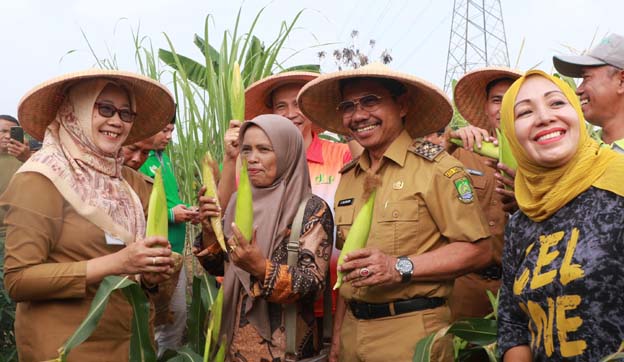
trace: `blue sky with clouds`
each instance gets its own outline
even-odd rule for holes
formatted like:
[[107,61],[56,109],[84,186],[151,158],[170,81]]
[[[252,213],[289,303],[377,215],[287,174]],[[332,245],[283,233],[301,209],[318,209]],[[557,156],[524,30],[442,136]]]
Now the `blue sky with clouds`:
[[[114,53],[121,69],[136,70],[131,32],[140,25],[140,34],[150,38],[155,48],[167,47],[164,32],[171,38],[178,52],[199,59],[199,53],[192,43],[193,33],[203,33],[205,17],[210,13],[213,17],[210,28],[217,40],[225,29],[233,26],[238,9],[242,5],[241,28],[246,29],[261,8],[266,7],[255,33],[263,40],[274,39],[282,21],[292,19],[300,9],[306,9],[286,45],[284,57],[300,50],[287,64],[311,63],[318,62],[317,51],[324,50],[328,52],[349,44],[351,30],[359,29],[358,43],[366,49],[369,39],[376,39],[375,55],[387,47],[394,58],[392,67],[424,78],[443,87],[453,5],[453,0],[278,0],[269,1],[209,0],[109,0],[105,2],[70,0],[0,0],[0,43],[2,47],[0,58],[0,113],[15,114],[19,100],[31,87],[54,76],[91,67],[95,63],[81,32],[85,33],[96,53],[102,57]],[[583,50],[609,32],[624,33],[621,16],[624,12],[624,2],[620,0],[502,0],[503,11],[511,64],[523,69],[536,66],[547,71],[552,71],[551,55]],[[320,64],[329,71],[335,67],[330,57]],[[519,57],[522,41],[525,45]]]

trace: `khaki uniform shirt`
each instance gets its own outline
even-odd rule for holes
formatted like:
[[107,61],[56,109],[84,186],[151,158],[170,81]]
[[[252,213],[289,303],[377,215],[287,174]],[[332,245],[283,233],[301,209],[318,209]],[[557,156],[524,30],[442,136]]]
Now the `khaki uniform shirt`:
[[[117,252],[125,246],[108,245],[102,230],[79,214],[62,196],[49,179],[39,173],[28,172],[16,174],[0,201],[0,205],[8,208],[6,219],[7,228],[6,255],[4,267],[6,288],[12,299],[17,302],[15,325],[15,334],[20,361],[42,361],[58,357],[58,350],[78,327],[86,315],[99,285],[86,286],[86,268],[87,260]],[[127,361],[129,357],[129,347],[132,328],[132,308],[122,293],[117,291],[112,294],[98,326],[89,338],[70,353],[68,361]],[[149,197],[145,182],[136,171],[124,166],[122,175],[139,196],[145,208]]]
[[450,154],[456,158],[465,166],[465,170],[469,175],[479,200],[479,203],[487,221],[489,230],[492,235],[490,239],[493,249],[493,257],[496,264],[501,266],[501,260],[504,241],[504,232],[507,219],[507,215],[502,208],[502,196],[495,191],[496,185],[496,180],[494,176],[495,170],[483,163],[487,158],[470,151],[458,147]]
[[[383,181],[376,195],[373,216],[367,247],[375,247],[392,256],[419,255],[457,241],[473,242],[491,236],[488,227],[463,167],[458,161],[432,143],[412,140],[405,130],[391,145],[385,153],[378,174]],[[341,248],[357,213],[365,201],[362,197],[366,172],[370,167],[369,153],[365,152],[363,156],[346,166],[335,197],[336,224],[338,229],[337,246]],[[447,297],[452,290],[453,280],[435,282],[413,282],[406,284],[373,286],[354,289],[349,282],[340,288],[341,295],[348,301],[353,299],[371,303],[383,303],[420,296],[427,297]]]
[[[8,185],[12,177],[22,164],[22,162],[18,160],[14,157],[8,154],[0,154],[0,196],[4,192]],[[0,246],[3,249],[3,243],[5,236],[6,227],[4,223],[5,212],[3,208],[0,208]],[[2,249],[0,251],[0,255],[4,254]]]

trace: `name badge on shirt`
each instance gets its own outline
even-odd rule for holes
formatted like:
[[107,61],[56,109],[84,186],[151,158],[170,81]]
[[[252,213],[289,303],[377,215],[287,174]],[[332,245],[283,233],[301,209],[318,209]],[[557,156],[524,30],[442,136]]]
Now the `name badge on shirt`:
[[109,245],[125,245],[125,243],[121,240],[107,233],[105,233],[106,244]]
[[484,173],[478,170],[474,169],[472,169],[468,168],[467,171],[470,175],[479,176],[484,176]]
[[339,201],[338,204],[339,208],[341,206],[345,206],[352,205],[354,200],[354,198],[350,198],[348,199],[344,199]]

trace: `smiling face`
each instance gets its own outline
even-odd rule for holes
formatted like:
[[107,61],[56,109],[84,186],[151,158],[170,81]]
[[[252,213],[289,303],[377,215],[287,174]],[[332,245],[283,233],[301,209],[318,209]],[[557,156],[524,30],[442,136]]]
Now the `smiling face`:
[[344,87],[342,93],[342,101],[356,101],[367,95],[375,95],[380,97],[380,102],[373,111],[365,111],[360,104],[356,105],[355,110],[353,114],[343,116],[343,126],[348,129],[355,140],[367,150],[377,156],[381,156],[404,129],[403,118],[407,112],[406,104],[403,96],[396,97],[391,95],[390,91],[380,83],[374,80],[368,79],[360,80],[356,79],[347,83]]
[[263,130],[259,127],[255,126],[250,126],[245,132],[241,149],[241,155],[246,159],[247,163],[249,178],[252,185],[259,188],[271,186],[277,177],[277,157],[270,140]]
[[[123,122],[119,117],[117,112],[111,117],[105,117],[99,114],[98,107],[94,104],[92,115],[92,132],[94,144],[105,154],[114,155],[119,150],[126,139],[132,127],[132,123]],[[112,105],[118,109],[122,109],[131,110],[128,95],[124,89],[112,84],[108,84],[96,99],[96,103]]]
[[528,156],[541,166],[553,168],[566,164],[577,152],[580,134],[580,122],[578,114],[563,93],[553,82],[541,76],[534,75],[528,77],[521,86],[517,95],[514,108],[515,129],[516,137]]
[[304,84],[287,84],[275,89],[272,93],[272,107],[273,113],[289,119],[299,130],[304,137],[311,134],[312,128],[312,122],[301,113],[297,101],[297,95]]
[[151,138],[153,145],[152,144],[153,149],[161,151],[165,149],[172,139],[172,135],[175,127],[173,123],[169,123],[166,127]]
[[577,89],[577,93],[580,99],[582,108],[585,118],[593,124],[600,126],[604,126],[604,122],[617,116],[617,106],[620,102],[621,97],[618,93],[621,85],[621,72],[610,66],[601,66],[597,67],[584,67],[582,71],[582,76],[583,80]]
[[485,106],[485,112],[487,117],[488,123],[491,128],[500,128],[500,111],[503,97],[505,93],[509,88],[513,82],[509,80],[501,80],[494,85],[490,88],[487,94],[487,98]]

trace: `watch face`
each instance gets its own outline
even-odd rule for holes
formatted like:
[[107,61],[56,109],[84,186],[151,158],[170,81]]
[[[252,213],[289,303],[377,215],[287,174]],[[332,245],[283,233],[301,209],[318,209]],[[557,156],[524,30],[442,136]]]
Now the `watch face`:
[[412,263],[409,259],[405,258],[405,259],[402,258],[397,261],[397,266],[396,264],[398,271],[402,274],[407,273],[411,273],[413,268],[413,264]]

